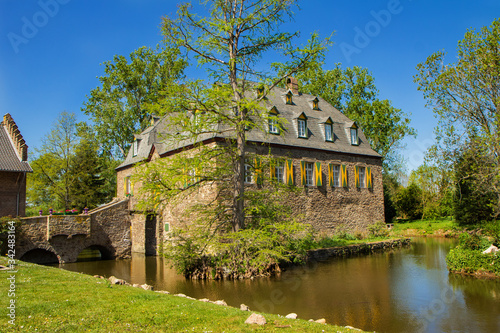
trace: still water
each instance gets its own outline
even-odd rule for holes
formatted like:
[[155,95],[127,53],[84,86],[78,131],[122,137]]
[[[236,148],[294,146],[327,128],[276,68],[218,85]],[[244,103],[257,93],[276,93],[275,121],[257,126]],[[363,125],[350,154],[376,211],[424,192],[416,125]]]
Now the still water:
[[161,257],[135,256],[129,260],[83,262],[61,265],[64,269],[94,275],[115,276],[131,283],[146,283],[154,286],[156,290],[166,290],[172,293],[182,293],[195,298],[208,298],[212,300],[225,300],[229,305],[237,307],[243,302],[252,310],[285,315],[294,311],[302,320],[325,318],[328,323],[354,326],[367,331],[388,332],[500,332],[500,280],[482,280],[450,274],[446,268],[445,257],[451,247],[456,245],[454,240],[433,238],[413,239],[411,247],[386,253],[346,258],[338,258],[288,270],[277,277],[232,281],[188,281],[165,265]]

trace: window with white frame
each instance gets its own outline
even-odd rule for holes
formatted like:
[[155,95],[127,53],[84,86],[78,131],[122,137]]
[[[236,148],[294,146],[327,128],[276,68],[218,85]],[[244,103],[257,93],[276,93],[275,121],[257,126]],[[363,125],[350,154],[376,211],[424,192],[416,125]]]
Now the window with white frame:
[[330,123],[325,123],[325,140],[328,141],[333,141],[333,131],[332,124]]
[[249,184],[252,183],[253,183],[253,169],[251,165],[250,165],[247,160],[244,166],[244,170],[245,174],[244,178],[244,182]]
[[307,123],[305,119],[298,119],[298,136],[302,138],[306,138],[307,136]]
[[133,146],[132,144],[133,150],[133,155],[134,157],[137,156],[138,152],[138,141],[136,138],[133,142]]
[[306,162],[305,165],[305,172],[306,186],[314,186],[314,163]]
[[354,145],[358,145],[358,129],[356,128],[352,128],[350,129],[351,139],[351,144]]
[[280,183],[284,183],[285,179],[285,172],[284,163],[282,162],[277,162],[276,166],[275,167],[275,173],[276,181]]
[[340,165],[334,165],[332,166],[333,176],[333,186],[336,187],[340,187]]
[[360,188],[365,188],[366,186],[366,168],[364,167],[359,167],[359,180]]
[[275,134],[279,134],[279,130],[278,123],[277,118],[276,120],[277,115],[271,112],[270,117],[268,120],[268,127],[269,133]]

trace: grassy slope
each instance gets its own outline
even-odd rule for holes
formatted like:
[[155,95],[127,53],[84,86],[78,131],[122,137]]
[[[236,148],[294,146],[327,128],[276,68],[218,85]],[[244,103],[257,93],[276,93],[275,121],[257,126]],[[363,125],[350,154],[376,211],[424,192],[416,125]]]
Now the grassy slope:
[[[0,331],[55,332],[82,332],[86,331],[105,332],[178,332],[186,331],[203,332],[249,332],[258,331],[275,332],[351,332],[345,328],[308,322],[303,320],[286,319],[275,315],[265,314],[268,324],[261,326],[243,324],[251,313],[234,308],[221,306],[153,292],[126,286],[111,285],[105,280],[56,268],[41,266],[19,261],[16,277],[16,320],[14,328],[7,321],[7,305],[10,300],[7,296],[9,271],[0,271],[1,308]],[[279,325],[291,325],[290,328],[277,328],[275,322]],[[6,257],[0,257],[0,264],[6,265]]]
[[404,236],[420,236],[427,235],[444,236],[445,234],[452,235],[456,235],[458,231],[458,227],[456,223],[450,218],[449,219],[429,220],[423,220],[407,221],[395,222],[390,234]]

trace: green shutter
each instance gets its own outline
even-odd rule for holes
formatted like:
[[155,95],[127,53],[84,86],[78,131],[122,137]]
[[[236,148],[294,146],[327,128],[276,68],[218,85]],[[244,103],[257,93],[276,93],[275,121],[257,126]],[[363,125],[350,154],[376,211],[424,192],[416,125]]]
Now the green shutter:
[[359,166],[355,166],[355,184],[356,188],[360,188],[359,170]]
[[276,180],[276,169],[277,162],[274,160],[270,160],[270,176],[271,180]]
[[342,165],[341,167],[341,171],[342,187],[346,188],[348,187],[348,183],[347,172],[346,165]]
[[334,187],[334,177],[333,168],[334,168],[333,164],[329,164],[328,167],[328,175],[329,185],[330,187]]
[[315,170],[316,186],[322,186],[322,173],[321,164],[320,162],[316,162],[315,165]]
[[292,185],[294,184],[293,173],[293,160],[287,160],[286,163],[286,175],[287,183],[288,185]]
[[306,163],[305,161],[301,161],[301,171],[300,169],[301,173],[301,185],[306,185],[306,172],[305,167]]
[[366,170],[366,179],[367,177],[366,185],[367,183],[367,188],[371,189],[373,188],[372,179],[371,167],[367,167]]

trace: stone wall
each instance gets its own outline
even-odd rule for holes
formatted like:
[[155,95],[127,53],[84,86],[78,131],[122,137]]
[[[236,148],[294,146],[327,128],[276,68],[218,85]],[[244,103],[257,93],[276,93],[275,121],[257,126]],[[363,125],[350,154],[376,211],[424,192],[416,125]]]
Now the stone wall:
[[107,259],[116,258],[128,258],[131,254],[131,227],[128,206],[129,200],[118,201],[94,210],[87,215],[45,216],[28,218],[24,218],[19,228],[19,235],[16,245],[16,257],[21,258],[25,254],[33,250],[45,250],[56,255],[60,263],[76,261],[79,254],[85,249],[91,247],[99,249],[103,257]]

